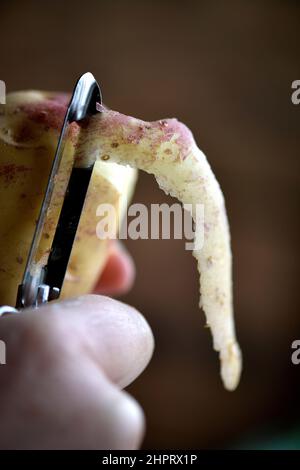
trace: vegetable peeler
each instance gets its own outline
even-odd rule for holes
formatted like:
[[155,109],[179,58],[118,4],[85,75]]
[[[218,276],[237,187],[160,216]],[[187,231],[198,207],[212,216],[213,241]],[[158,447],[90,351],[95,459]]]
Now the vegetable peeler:
[[66,140],[70,124],[74,122],[78,122],[89,116],[101,112],[102,98],[100,87],[92,74],[87,72],[78,79],[65,115],[45,192],[27,260],[22,280],[17,292],[16,307],[0,306],[0,316],[5,313],[15,312],[28,307],[37,307],[42,304],[59,298],[64,280],[77,229],[92,173],[94,164],[84,168],[74,167],[74,160],[67,176],[68,182],[63,196],[63,200],[48,259],[45,265],[37,262],[36,257],[40,245],[48,211],[51,207],[51,200],[54,190],[56,180],[59,173]]

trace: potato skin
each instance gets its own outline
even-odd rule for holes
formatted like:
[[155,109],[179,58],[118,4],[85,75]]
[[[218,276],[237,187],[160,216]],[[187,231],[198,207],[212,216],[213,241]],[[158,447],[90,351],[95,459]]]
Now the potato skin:
[[[232,258],[229,226],[223,193],[217,180],[204,154],[195,142],[192,132],[182,123],[175,119],[164,119],[152,122],[148,122],[104,108],[101,117],[96,114],[90,118],[86,132],[82,132],[78,158],[89,156],[91,162],[105,157],[105,161],[128,165],[153,174],[160,188],[166,193],[176,198],[182,203],[187,205],[196,225],[195,238],[196,243],[192,254],[197,262],[200,279],[200,300],[199,305],[206,315],[206,320],[212,334],[214,348],[219,354],[221,365],[221,376],[227,390],[234,390],[238,385],[242,368],[242,356],[235,333],[232,287]],[[199,204],[204,209],[204,221],[200,212],[199,225],[197,223],[197,208]]]
[[[35,227],[55,152],[60,131],[69,98],[68,95],[29,91],[7,94],[7,105],[0,107],[0,212],[2,216],[2,222],[0,226],[0,304],[15,305],[17,289],[22,278]],[[96,226],[99,220],[95,212],[100,203],[111,203],[121,218],[121,206],[125,210],[124,204],[120,204],[124,197],[129,198],[132,193],[136,179],[136,171],[113,164],[103,169],[104,162],[98,161],[95,165],[79,225],[62,291],[61,298],[67,298],[90,292],[96,283],[108,257],[108,240],[99,240],[96,235]],[[48,255],[56,226],[63,189],[67,183],[68,170],[76,153],[76,143],[80,134],[80,127],[72,123],[66,144],[59,179],[54,190],[52,209],[47,218],[40,251],[38,255],[39,262],[44,263]]]

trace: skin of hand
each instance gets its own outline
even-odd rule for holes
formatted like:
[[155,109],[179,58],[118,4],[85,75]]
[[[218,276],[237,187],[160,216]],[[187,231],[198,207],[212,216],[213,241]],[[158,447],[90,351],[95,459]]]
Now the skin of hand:
[[[132,307],[111,298],[93,294],[60,302],[52,302],[37,309],[24,311],[20,314],[8,314],[0,317],[0,339],[6,343],[6,364],[0,366],[0,448],[5,449],[135,449],[139,447],[144,433],[144,416],[140,406],[123,388],[130,384],[145,368],[153,353],[154,342],[151,330],[143,316]],[[132,283],[134,276],[134,268],[129,256],[114,243],[111,250],[111,255],[97,287],[97,291],[124,292]]]

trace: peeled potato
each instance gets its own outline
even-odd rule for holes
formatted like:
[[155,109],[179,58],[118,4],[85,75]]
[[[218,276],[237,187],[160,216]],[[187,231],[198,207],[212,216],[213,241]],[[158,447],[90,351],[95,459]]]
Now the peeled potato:
[[[0,108],[0,212],[2,216],[2,222],[0,226],[0,304],[14,305],[16,301],[17,288],[22,279],[26,261],[43,197],[69,97],[65,95],[30,91],[7,94],[7,105]],[[96,235],[96,226],[99,219],[96,215],[97,206],[102,203],[112,203],[121,219],[126,207],[123,202],[125,198],[130,198],[135,184],[137,172],[129,167],[123,167],[114,163],[107,165],[98,160],[95,165],[78,229],[61,295],[62,298],[80,295],[91,291],[95,284],[105,264],[108,253],[108,240],[98,239]],[[48,214],[40,256],[42,262],[49,252],[59,212],[61,198],[60,189],[67,184],[66,173],[72,162],[79,132],[78,124],[72,124],[64,152],[59,181],[53,196],[52,213]]]

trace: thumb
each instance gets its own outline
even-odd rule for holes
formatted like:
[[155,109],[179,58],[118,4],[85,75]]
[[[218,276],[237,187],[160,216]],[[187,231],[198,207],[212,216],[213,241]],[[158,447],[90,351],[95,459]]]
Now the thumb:
[[153,338],[150,328],[142,316],[132,307],[102,296],[85,296],[80,298],[62,302],[52,302],[36,310],[27,310],[18,315],[8,315],[0,318],[0,337],[7,343],[7,365],[0,368],[0,440],[5,448],[55,448],[128,449],[138,447],[143,436],[144,426],[143,412],[134,399],[119,389],[132,381],[144,368],[150,359],[153,348]]

